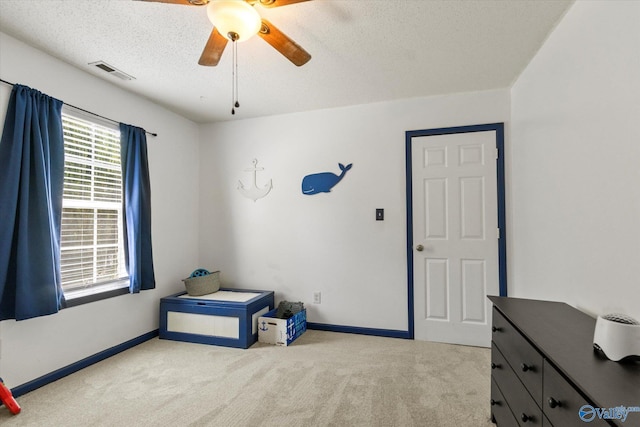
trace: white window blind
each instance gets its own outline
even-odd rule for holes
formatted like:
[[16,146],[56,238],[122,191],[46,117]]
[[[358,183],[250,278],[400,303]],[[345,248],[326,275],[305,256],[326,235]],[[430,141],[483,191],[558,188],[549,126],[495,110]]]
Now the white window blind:
[[66,114],[62,114],[65,154],[65,167],[61,237],[61,265],[62,285],[65,293],[88,288],[125,278],[122,218],[122,186],[120,152],[120,130]]

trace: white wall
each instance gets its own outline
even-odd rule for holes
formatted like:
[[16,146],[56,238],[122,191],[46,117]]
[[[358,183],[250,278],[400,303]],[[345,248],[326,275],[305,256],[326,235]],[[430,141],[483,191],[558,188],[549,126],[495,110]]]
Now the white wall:
[[[0,322],[0,374],[9,387],[15,387],[91,355],[158,328],[159,298],[184,289],[180,280],[195,268],[198,257],[198,129],[197,125],[152,103],[128,93],[109,83],[81,71],[28,46],[0,32],[0,77],[11,82],[27,85],[66,102],[113,119],[136,125],[159,134],[156,138],[148,137],[152,200],[153,249],[157,289],[133,295],[127,295],[63,310],[57,314],[18,322],[11,320]],[[0,123],[4,123],[4,117],[11,87],[0,83]]]
[[[201,192],[200,257],[202,267],[220,269],[223,285],[239,288],[276,290],[276,300],[304,301],[308,311],[308,321],[326,324],[407,331],[408,326],[407,291],[405,167],[405,131],[507,121],[509,116],[509,90],[493,91],[407,100],[212,124],[201,127],[201,158],[200,183]],[[338,163],[353,163],[353,167],[331,192],[309,196],[301,194],[301,181],[305,175],[321,172],[340,173]],[[273,179],[273,189],[269,195],[255,202],[242,196],[236,189],[239,180],[248,185],[252,184],[251,174],[244,171],[255,157],[264,171],[257,174],[258,186]],[[375,208],[385,208],[385,221],[375,221]],[[322,292],[322,304],[311,304],[313,291]]]
[[512,88],[511,165],[509,268],[511,296],[565,301],[592,314],[622,312],[640,318],[640,1],[577,1]]

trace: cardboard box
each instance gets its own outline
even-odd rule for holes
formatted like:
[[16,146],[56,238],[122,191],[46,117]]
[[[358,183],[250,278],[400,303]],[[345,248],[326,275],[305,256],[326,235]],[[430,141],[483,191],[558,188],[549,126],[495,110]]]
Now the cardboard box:
[[274,309],[258,318],[258,341],[263,343],[274,344],[280,346],[288,346],[306,331],[306,308],[287,319],[280,319],[275,317],[277,309]]

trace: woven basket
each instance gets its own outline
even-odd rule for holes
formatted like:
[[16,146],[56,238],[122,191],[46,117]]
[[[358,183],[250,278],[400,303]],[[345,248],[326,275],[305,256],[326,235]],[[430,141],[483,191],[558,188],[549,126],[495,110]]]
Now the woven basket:
[[220,271],[215,271],[207,275],[187,278],[183,279],[188,295],[193,296],[200,296],[216,292],[220,289],[220,281],[219,277]]

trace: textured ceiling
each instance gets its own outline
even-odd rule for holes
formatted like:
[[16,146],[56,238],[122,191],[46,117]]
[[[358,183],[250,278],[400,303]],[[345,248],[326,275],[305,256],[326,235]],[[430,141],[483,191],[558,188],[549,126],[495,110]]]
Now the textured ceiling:
[[[231,116],[232,88],[230,43],[217,67],[202,67],[197,63],[212,28],[204,7],[198,7],[128,0],[0,0],[0,30],[81,69],[154,101],[196,122],[212,122],[417,97],[510,87],[574,0],[317,0],[268,9],[256,5],[260,14],[312,54],[311,62],[297,68],[258,36],[238,44],[240,108]],[[101,60],[136,78],[130,81],[122,81],[88,64]]]

